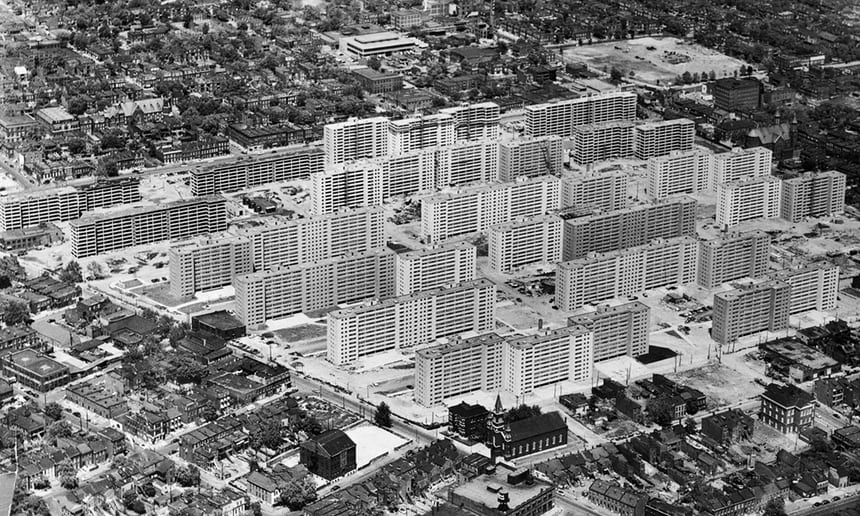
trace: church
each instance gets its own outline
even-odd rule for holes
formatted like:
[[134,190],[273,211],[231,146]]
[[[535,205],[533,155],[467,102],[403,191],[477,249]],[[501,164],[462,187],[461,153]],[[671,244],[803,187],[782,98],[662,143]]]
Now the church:
[[568,441],[568,429],[565,421],[557,411],[552,412],[509,423],[505,422],[504,417],[505,412],[499,396],[497,396],[493,413],[488,423],[488,444],[493,458],[500,457],[507,459],[511,459],[566,445]]

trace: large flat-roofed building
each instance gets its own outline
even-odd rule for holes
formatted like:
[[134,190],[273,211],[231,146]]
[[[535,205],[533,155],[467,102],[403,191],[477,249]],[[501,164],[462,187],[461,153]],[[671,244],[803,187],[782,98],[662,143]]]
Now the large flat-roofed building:
[[447,146],[453,144],[455,140],[455,119],[452,115],[443,113],[435,114],[389,121],[388,128],[388,155],[397,155],[432,147]]
[[756,278],[764,276],[768,271],[770,248],[770,236],[761,231],[756,231],[748,233],[733,234],[711,240],[703,240],[699,242],[699,261],[697,277],[697,283],[704,288],[714,288],[724,283],[747,277]]
[[475,246],[466,242],[451,243],[430,248],[398,254],[395,261],[396,295],[405,295],[420,291],[451,285],[475,279],[476,263],[476,250]]
[[63,107],[48,107],[37,110],[35,114],[35,119],[44,125],[49,130],[51,134],[56,135],[72,132],[80,130],[80,123],[77,117],[73,116]]
[[563,260],[570,260],[583,257],[593,252],[607,252],[645,244],[657,238],[672,238],[685,235],[696,236],[695,217],[697,203],[693,198],[681,196],[611,212],[586,216],[569,218],[563,213],[565,220],[563,230]]
[[326,165],[330,166],[358,159],[373,158],[384,156],[388,153],[388,129],[389,119],[385,117],[374,117],[363,119],[353,119],[343,122],[324,125],[323,131],[323,147]]
[[650,289],[672,285],[681,285],[694,282],[696,273],[697,241],[688,235],[664,240],[657,240],[645,245],[590,256],[560,263],[556,270],[556,301],[561,310],[573,311],[588,303],[600,302],[614,298],[638,294]]
[[721,344],[728,344],[741,337],[764,331],[779,331],[787,328],[789,323],[791,295],[791,286],[781,281],[771,280],[764,282],[723,292],[719,292],[714,295],[712,328],[711,335],[712,339]]
[[365,356],[394,349],[408,348],[443,337],[472,331],[481,333],[492,330],[495,326],[495,311],[496,289],[493,283],[483,278],[450,287],[429,290],[388,299],[368,305],[329,312],[327,332],[327,357],[334,365],[345,365]]
[[418,350],[415,355],[414,400],[425,408],[441,404],[444,400],[477,391],[496,392],[502,388],[502,349],[505,339],[494,333],[490,333],[467,338],[454,337],[447,343],[436,345]]
[[68,221],[79,217],[87,211],[132,203],[140,201],[139,179],[132,177],[101,179],[76,186],[69,186],[49,189],[36,192],[24,192],[0,197],[0,231],[5,231],[38,225],[43,222]]
[[[541,480],[525,479],[525,475],[532,475],[529,471],[518,472],[500,465],[491,473],[483,474],[450,490],[448,494],[448,501],[454,506],[464,508],[466,512],[448,513],[452,514],[472,514],[480,516],[496,516],[502,514],[513,516],[536,516],[550,512],[554,506],[552,485]],[[512,424],[513,428],[509,435],[516,444],[510,443],[506,450],[506,456],[524,455],[513,450],[522,450],[525,442],[527,450],[531,444],[533,450],[528,453],[563,445],[561,438],[556,442],[557,435],[552,435],[553,444],[549,445],[544,442],[543,432],[552,429],[550,425],[540,425],[538,421],[544,422],[545,418],[528,423],[527,427],[517,424]],[[504,509],[499,508],[504,502]],[[563,442],[567,441],[565,433]]]
[[394,251],[382,249],[360,253],[350,254],[315,262],[288,267],[279,267],[259,272],[235,276],[233,280],[236,296],[236,315],[248,327],[258,326],[271,319],[334,307],[340,304],[360,301],[370,298],[382,298],[394,295]]
[[375,56],[387,55],[414,50],[417,47],[416,40],[410,37],[404,37],[399,34],[392,32],[380,32],[382,33],[367,34],[341,38],[339,41],[340,51],[346,53],[350,54],[356,58],[363,59]]
[[352,74],[356,79],[363,89],[372,94],[377,94],[386,93],[402,89],[403,83],[403,78],[401,74],[380,72],[371,68],[361,68],[352,70]]
[[435,185],[437,189],[453,185],[461,185],[479,183],[487,183],[498,179],[499,167],[499,148],[495,140],[486,139],[473,141],[459,141],[450,146],[428,151],[433,152]]
[[337,165],[311,175],[310,199],[312,212],[318,215],[335,212],[344,208],[359,208],[379,206],[383,203],[383,194],[384,174],[383,167],[378,163],[363,161]]
[[646,160],[650,158],[669,154],[673,151],[685,151],[692,150],[695,136],[695,123],[691,120],[683,118],[658,122],[652,122],[639,125],[634,128],[634,154],[637,159]]
[[843,213],[845,205],[846,175],[832,170],[823,172],[809,172],[793,178],[783,180],[780,213],[781,218],[793,222],[799,222],[806,217],[824,217]]
[[596,311],[574,316],[568,319],[568,325],[579,325],[593,332],[593,355],[596,362],[622,356],[636,357],[649,353],[650,308],[642,303],[636,301],[611,307],[604,305],[598,306]]
[[590,380],[594,361],[593,354],[593,332],[581,326],[569,326],[543,332],[539,334],[513,338],[506,341],[503,347],[502,360],[503,373],[502,377],[504,390],[520,396],[531,392],[539,387],[565,381],[576,382]]
[[814,424],[815,401],[812,395],[794,385],[769,384],[761,395],[761,405],[759,415],[759,420],[783,433],[797,433]]
[[723,78],[716,81],[713,85],[712,90],[714,98],[714,103],[717,108],[729,111],[734,111],[739,109],[748,110],[753,110],[758,108],[760,104],[760,96],[762,85],[760,81],[753,79]]
[[500,107],[491,101],[441,109],[439,112],[453,116],[455,120],[455,140],[466,141],[489,139],[494,140],[498,139],[500,131]]
[[582,174],[565,174],[562,178],[562,208],[595,209],[606,211],[620,210],[627,207],[628,201],[628,190],[629,178],[627,174],[619,170]]
[[106,385],[104,381],[100,382],[94,379],[70,385],[66,387],[66,399],[106,419],[113,419],[127,412],[128,408],[125,397],[120,394],[109,389]]
[[629,121],[615,121],[575,126],[572,131],[572,141],[571,160],[580,165],[588,165],[609,159],[625,159],[633,156],[634,148],[634,124]]
[[197,292],[222,287],[231,284],[233,276],[237,274],[245,274],[253,271],[252,245],[250,240],[242,236],[223,235],[217,237],[207,236],[179,242],[171,246],[168,253],[169,267],[170,293],[177,298],[192,296]]
[[430,242],[438,242],[451,237],[485,230],[490,226],[507,222],[520,218],[545,214],[560,207],[560,180],[552,175],[482,186],[460,190],[456,192],[433,195],[422,199],[422,208],[421,233]]
[[383,247],[385,243],[384,226],[384,213],[381,207],[352,210],[347,209],[328,214],[297,219],[271,218],[263,219],[263,224],[235,230],[236,235],[249,239],[252,244],[253,271],[261,271],[281,266],[285,267],[323,260],[349,253],[359,253]]
[[141,207],[96,215],[85,216],[70,222],[72,254],[75,258],[82,258],[139,245],[149,244],[166,240],[185,239],[202,234],[226,230],[226,200],[220,196],[208,196],[151,206]]
[[772,151],[764,147],[754,147],[750,148],[734,148],[730,151],[714,155],[713,173],[710,182],[710,189],[715,190],[721,184],[771,175],[772,163],[773,158]]
[[307,178],[313,173],[322,171],[324,152],[318,147],[304,146],[273,154],[241,156],[235,161],[210,165],[199,165],[190,170],[190,184],[193,195],[198,196],[235,192],[266,184]]
[[8,378],[15,378],[21,385],[40,393],[45,393],[69,383],[70,377],[70,372],[68,367],[45,356],[31,349],[25,349],[7,354],[0,359],[4,376]]
[[709,150],[702,148],[698,148],[687,151],[674,151],[666,155],[649,158],[648,163],[648,193],[658,199],[678,194],[692,194],[708,190],[714,164],[714,154]]
[[526,119],[525,124],[525,134],[534,137],[550,135],[557,135],[564,138],[572,137],[574,126],[615,121],[635,121],[637,97],[636,92],[614,91],[557,102],[527,106],[525,110]]
[[546,137],[505,139],[498,143],[498,179],[505,182],[514,180],[519,177],[533,177],[560,173],[563,165],[563,149],[561,137],[551,135]]
[[562,243],[563,221],[559,216],[550,214],[532,217],[506,223],[490,226],[488,230],[488,252],[491,266],[493,270],[507,273],[524,266],[536,263],[556,263],[562,260]]
[[718,185],[717,190],[717,200],[716,223],[722,228],[730,228],[748,220],[779,218],[780,214],[781,185],[780,180],[772,176],[762,176],[757,178]]
[[775,279],[785,282],[791,287],[790,304],[789,311],[791,315],[813,310],[823,311],[832,309],[836,307],[837,296],[839,284],[839,267],[829,262],[814,262],[800,268],[783,270],[772,275]]

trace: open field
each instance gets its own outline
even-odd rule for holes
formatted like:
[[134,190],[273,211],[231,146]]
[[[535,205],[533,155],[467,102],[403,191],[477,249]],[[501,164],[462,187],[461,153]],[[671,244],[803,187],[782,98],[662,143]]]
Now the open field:
[[613,67],[623,71],[625,76],[634,71],[634,79],[654,84],[674,84],[675,78],[688,71],[692,74],[714,72],[718,78],[732,76],[746,63],[698,45],[686,43],[682,40],[670,37],[660,38],[647,37],[629,40],[595,44],[569,48],[564,51],[564,59],[570,62],[583,63],[593,68],[609,71]]

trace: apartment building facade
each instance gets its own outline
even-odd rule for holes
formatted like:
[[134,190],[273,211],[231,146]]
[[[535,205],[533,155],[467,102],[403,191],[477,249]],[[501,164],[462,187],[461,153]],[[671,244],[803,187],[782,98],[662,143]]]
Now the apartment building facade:
[[502,352],[502,375],[503,389],[520,397],[540,387],[564,381],[580,382],[590,380],[594,361],[593,352],[593,333],[582,326],[569,326],[552,330],[548,330],[538,334],[519,337],[506,340]]
[[749,233],[733,234],[711,240],[703,240],[699,242],[699,262],[697,276],[697,283],[701,286],[709,289],[714,288],[724,283],[747,277],[754,278],[762,277],[768,272],[770,247],[770,236],[761,231],[755,231]]
[[394,349],[408,348],[443,337],[472,331],[479,333],[491,331],[495,326],[495,311],[496,289],[493,283],[483,278],[451,287],[427,290],[405,296],[400,296],[363,306],[334,311],[328,314],[327,339],[327,359],[337,366],[348,364],[362,357]]
[[388,297],[394,294],[394,252],[388,249],[379,249],[361,253],[353,253],[316,262],[302,264],[290,267],[279,267],[249,274],[234,276],[233,281],[236,298],[236,316],[248,327],[259,326],[271,319],[328,308],[344,303],[350,303],[372,298]]
[[500,130],[500,107],[491,101],[442,109],[438,113],[450,115],[454,118],[454,131],[455,139],[459,141],[471,141],[488,139],[495,140],[499,138]]
[[81,217],[85,212],[97,209],[140,202],[139,178],[133,177],[99,179],[93,182],[77,186],[60,187],[36,192],[23,192],[0,197],[0,231],[6,231],[39,225],[46,222],[67,221]]
[[235,274],[245,274],[253,271],[252,245],[250,240],[242,236],[223,235],[219,236],[207,236],[179,242],[171,246],[168,252],[170,294],[177,299],[192,296],[197,292],[230,285]]
[[667,155],[674,151],[687,151],[692,150],[695,136],[695,124],[691,119],[678,119],[647,123],[639,125],[634,128],[634,154],[637,159],[646,160],[653,157]]
[[561,138],[554,135],[535,138],[518,138],[499,141],[498,146],[498,180],[505,182],[513,181],[519,177],[534,177],[546,175],[555,175],[561,172],[563,164],[563,147]]
[[639,301],[613,306],[599,305],[595,311],[568,318],[568,325],[584,327],[593,333],[593,352],[594,362],[602,361],[621,356],[637,357],[648,353],[649,349],[650,315],[650,308]]
[[455,284],[475,279],[476,265],[476,247],[468,242],[459,242],[451,244],[445,244],[425,249],[398,254],[395,261],[396,293],[399,296]]
[[782,180],[782,190],[780,214],[781,218],[793,222],[800,222],[806,217],[825,217],[843,213],[845,205],[846,176],[839,172],[831,170],[822,172],[807,172],[798,177]]
[[791,295],[791,286],[782,281],[770,280],[764,282],[714,294],[713,319],[711,334],[712,339],[724,346],[741,337],[764,331],[774,332],[788,328],[789,322]]
[[467,338],[452,337],[448,343],[435,345],[415,351],[415,376],[413,396],[416,402],[425,407],[431,407],[440,404],[446,399],[480,390],[491,392],[502,390],[502,350],[505,340],[494,332]]
[[839,267],[829,262],[814,262],[799,268],[783,270],[773,274],[773,278],[786,283],[791,287],[789,310],[791,315],[814,310],[820,311],[833,310],[836,306],[840,273]]
[[185,239],[207,233],[219,232],[226,229],[226,200],[220,196],[209,196],[178,201],[154,206],[140,207],[109,213],[85,216],[71,221],[69,225],[72,245],[72,255],[76,258],[82,258],[134,246],[154,243],[160,241]]
[[326,166],[331,166],[355,160],[361,159],[382,157],[388,154],[388,131],[389,119],[385,117],[374,117],[363,119],[351,119],[344,122],[325,125],[323,129],[323,148]]
[[555,135],[566,138],[572,137],[573,126],[616,121],[634,121],[636,117],[636,108],[637,96],[634,92],[616,91],[556,102],[526,106],[525,111],[525,135],[535,137]]
[[564,213],[563,240],[563,260],[569,260],[584,257],[590,253],[613,251],[645,244],[657,238],[671,238],[687,235],[696,236],[695,221],[696,201],[689,197],[681,196],[666,199],[650,204],[642,205],[606,213],[577,217],[572,217]]
[[708,190],[714,167],[714,154],[709,150],[701,148],[685,151],[673,151],[666,155],[649,158],[648,163],[648,193],[658,199],[678,194],[692,194]]
[[571,141],[572,147],[570,156],[572,161],[580,165],[590,165],[596,162],[611,159],[625,159],[633,156],[634,146],[634,123],[629,121],[614,121],[573,126]]
[[241,191],[250,188],[267,184],[308,178],[311,174],[323,171],[325,151],[317,147],[304,146],[274,154],[241,156],[237,160],[219,164],[194,166],[190,172],[190,185],[193,196],[204,196]]
[[556,269],[556,302],[561,310],[573,311],[588,303],[600,302],[615,298],[639,294],[650,289],[672,285],[681,285],[694,282],[696,273],[697,241],[688,235],[664,240],[659,239],[645,245],[590,256],[560,263]]
[[628,204],[628,193],[629,178],[627,174],[619,170],[584,174],[565,174],[562,178],[562,207],[567,208],[601,210],[606,211],[612,211],[624,209]]
[[507,273],[524,266],[537,263],[556,263],[562,260],[562,244],[563,220],[555,214],[532,217],[492,226],[488,230],[488,253],[492,269],[500,272]]
[[714,165],[710,185],[710,190],[716,190],[719,185],[744,180],[771,175],[773,156],[769,149],[762,147],[754,147],[750,148],[734,148],[730,151],[714,155]]
[[717,200],[716,223],[722,228],[730,228],[748,220],[779,218],[780,214],[780,207],[781,189],[780,180],[772,176],[765,176],[746,180],[733,182],[717,185]]
[[455,138],[455,119],[452,115],[443,113],[435,114],[389,121],[388,130],[388,155],[397,155],[428,148],[453,145]]
[[543,176],[511,182],[487,185],[460,190],[456,192],[429,196],[422,199],[422,209],[421,231],[426,240],[432,243],[439,242],[451,237],[485,230],[493,225],[500,224],[519,218],[545,214],[560,207],[560,180],[553,176]]
[[335,212],[345,208],[361,208],[378,206],[382,205],[384,198],[384,171],[381,163],[369,161],[362,161],[339,165],[311,175],[310,201],[312,213],[319,215]]

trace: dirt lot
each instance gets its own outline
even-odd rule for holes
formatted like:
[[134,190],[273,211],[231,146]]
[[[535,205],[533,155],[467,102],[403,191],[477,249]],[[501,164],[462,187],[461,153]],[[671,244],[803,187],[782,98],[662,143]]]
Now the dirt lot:
[[708,399],[708,409],[713,408],[737,402],[760,394],[765,389],[750,379],[750,375],[740,373],[736,370],[725,365],[710,364],[703,367],[676,374],[667,375],[684,385],[698,389],[705,393]]
[[325,325],[309,324],[278,330],[273,332],[279,341],[287,343],[295,343],[313,339],[325,338],[326,334],[326,329]]
[[676,38],[647,38],[619,41],[574,47],[564,51],[564,58],[571,62],[584,63],[593,68],[610,70],[614,66],[628,75],[630,71],[634,72],[634,79],[650,83],[661,84],[672,82],[686,71],[702,74],[713,71],[717,77],[731,76],[742,66],[747,66],[744,62],[695,44],[688,44]]

